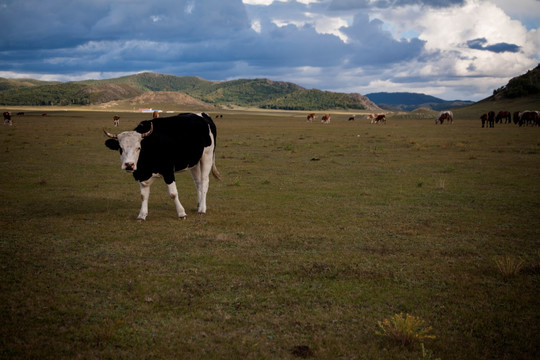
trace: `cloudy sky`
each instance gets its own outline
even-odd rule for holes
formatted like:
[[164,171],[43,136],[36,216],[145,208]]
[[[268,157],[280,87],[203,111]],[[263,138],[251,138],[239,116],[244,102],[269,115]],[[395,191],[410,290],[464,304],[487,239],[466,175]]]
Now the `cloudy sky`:
[[45,0],[0,0],[0,77],[15,78],[27,77],[62,81],[109,78],[146,71],[183,76],[196,76],[215,81],[243,78],[267,78],[293,82],[305,87],[332,91],[368,93],[405,91],[425,93],[445,99],[479,100],[491,95],[493,90],[507,83],[509,79],[536,67],[540,61],[540,0]]

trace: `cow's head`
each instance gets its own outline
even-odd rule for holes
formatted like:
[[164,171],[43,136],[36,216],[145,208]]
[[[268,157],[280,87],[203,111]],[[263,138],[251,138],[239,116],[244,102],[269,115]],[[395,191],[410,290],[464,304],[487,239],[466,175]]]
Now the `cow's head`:
[[137,164],[141,147],[141,143],[142,139],[150,135],[153,131],[153,123],[150,129],[147,133],[142,134],[135,131],[127,131],[117,134],[112,134],[103,129],[104,133],[111,139],[106,140],[105,145],[112,150],[119,150],[121,157],[121,169],[130,172],[137,170]]

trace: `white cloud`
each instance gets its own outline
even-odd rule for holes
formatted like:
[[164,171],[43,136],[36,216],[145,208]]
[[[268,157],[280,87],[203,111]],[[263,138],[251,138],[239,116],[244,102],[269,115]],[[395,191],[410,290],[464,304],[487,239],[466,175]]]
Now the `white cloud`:
[[339,37],[342,41],[346,43],[348,42],[348,37],[340,29],[343,27],[348,27],[353,20],[348,20],[342,17],[332,17],[324,15],[313,13],[305,13],[306,17],[313,23],[317,32],[321,34],[330,34]]
[[492,2],[503,10],[507,14],[514,19],[520,20],[528,29],[532,29],[537,28],[540,24],[540,1],[536,0],[492,0]]
[[[521,22],[512,18],[495,3],[504,3],[510,7],[510,1],[466,0],[463,6],[455,6],[444,8],[429,8],[413,6],[383,9],[373,13],[371,17],[377,17],[385,21],[385,26],[397,39],[408,32],[417,33],[419,39],[425,41],[425,60],[412,62],[405,67],[404,72],[410,78],[424,78],[424,86],[432,94],[442,93],[449,94],[455,93],[456,89],[465,90],[468,83],[470,95],[460,97],[470,96],[476,99],[490,95],[491,90],[505,84],[510,78],[521,74],[535,67],[540,59],[540,31],[527,29]],[[399,87],[399,75],[391,76]],[[536,1],[534,6],[538,7],[540,1]],[[392,88],[386,80],[385,85]]]
[[251,28],[256,32],[260,34],[262,29],[260,20],[256,19],[254,20],[253,20],[251,24]]

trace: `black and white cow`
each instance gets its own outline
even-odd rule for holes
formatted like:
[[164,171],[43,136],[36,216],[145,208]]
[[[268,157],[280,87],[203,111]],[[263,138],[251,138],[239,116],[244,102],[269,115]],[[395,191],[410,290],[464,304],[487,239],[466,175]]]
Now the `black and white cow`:
[[189,169],[196,185],[198,198],[198,212],[202,214],[206,213],[206,197],[209,185],[209,177],[210,171],[219,181],[221,177],[215,165],[216,127],[210,116],[205,113],[196,114],[185,113],[174,116],[143,121],[132,131],[127,131],[117,134],[111,134],[102,129],[110,139],[106,140],[105,145],[113,150],[119,150],[121,157],[121,169],[132,173],[140,185],[142,204],[137,220],[144,221],[148,213],[148,201],[150,193],[150,187],[157,177],[163,177],[180,219],[185,219],[187,215],[178,198],[178,193],[175,181],[175,172]]

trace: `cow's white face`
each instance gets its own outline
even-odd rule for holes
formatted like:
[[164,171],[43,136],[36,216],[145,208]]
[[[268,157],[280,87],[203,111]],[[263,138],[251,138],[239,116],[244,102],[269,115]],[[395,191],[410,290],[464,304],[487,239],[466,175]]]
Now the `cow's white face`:
[[119,141],[121,160],[121,169],[126,171],[131,172],[136,170],[141,147],[141,142],[143,138],[141,134],[135,131],[127,131],[121,133],[117,135],[118,143]]
[[142,134],[135,131],[126,131],[116,135],[109,133],[103,129],[104,133],[111,139],[107,140],[105,144],[111,149],[120,151],[121,159],[121,169],[130,172],[137,170],[137,164],[141,148],[141,143],[142,139],[150,135],[153,131],[153,124],[152,124],[149,132]]

